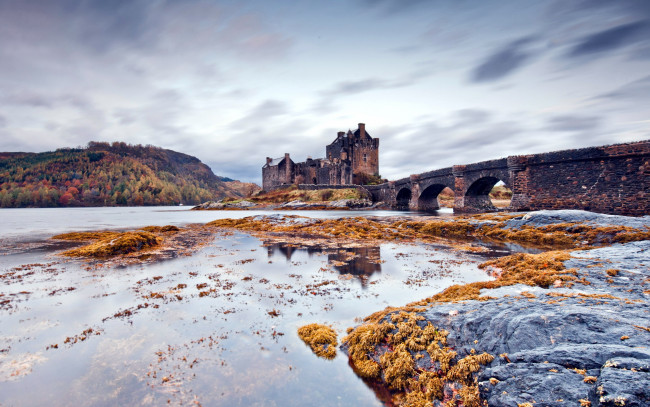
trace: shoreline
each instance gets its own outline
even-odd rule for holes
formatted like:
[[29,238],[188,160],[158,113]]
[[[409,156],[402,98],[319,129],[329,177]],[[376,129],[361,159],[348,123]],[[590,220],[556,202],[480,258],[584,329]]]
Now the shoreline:
[[[582,211],[541,211],[529,213],[499,213],[424,220],[413,217],[316,219],[282,214],[218,220],[202,225],[192,225],[168,234],[188,237],[183,250],[188,254],[199,247],[192,247],[192,236],[202,236],[204,242],[216,233],[237,230],[276,241],[317,242],[328,244],[433,242],[446,244],[453,249],[472,251],[472,240],[481,238],[508,243],[530,243],[548,249],[560,249],[536,254],[516,254],[485,262],[481,265],[497,280],[453,286],[433,296],[401,308],[389,308],[366,317],[365,323],[349,330],[341,348],[349,355],[350,365],[388,405],[454,405],[475,406],[485,405],[524,406],[534,401],[540,405],[614,405],[624,399],[627,405],[643,405],[648,399],[650,351],[647,347],[650,330],[650,309],[647,303],[650,279],[647,255],[650,250],[650,219],[596,214]],[[124,262],[163,260],[158,254],[176,250],[164,236],[160,246],[117,256],[109,261]]]

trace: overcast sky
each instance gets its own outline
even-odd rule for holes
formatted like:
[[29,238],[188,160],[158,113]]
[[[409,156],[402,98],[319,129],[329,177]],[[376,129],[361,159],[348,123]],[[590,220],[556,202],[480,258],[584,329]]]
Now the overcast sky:
[[355,129],[363,121],[370,135],[380,138],[380,174],[391,179],[455,164],[466,164],[505,156],[650,139],[650,0],[494,0],[211,1],[207,0],[0,0],[0,151],[47,151],[62,147],[84,146],[90,141],[119,141],[160,146],[196,156],[220,175],[260,183],[265,156],[278,157],[288,151],[296,161],[323,156],[339,130]]

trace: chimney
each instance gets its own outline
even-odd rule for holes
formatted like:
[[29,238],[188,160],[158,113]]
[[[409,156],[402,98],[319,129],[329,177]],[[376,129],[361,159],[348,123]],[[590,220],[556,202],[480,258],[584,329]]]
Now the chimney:
[[272,158],[268,157],[266,157],[266,164],[269,165],[271,164],[272,160]]
[[364,123],[360,123],[358,124],[359,128],[359,135],[361,138],[365,138],[366,134],[365,129],[365,125]]
[[345,132],[341,131],[340,131],[336,134],[338,134],[338,138],[342,138],[344,136]]
[[290,155],[289,153],[285,153],[285,183],[289,184],[293,182],[291,178],[292,169],[290,165]]

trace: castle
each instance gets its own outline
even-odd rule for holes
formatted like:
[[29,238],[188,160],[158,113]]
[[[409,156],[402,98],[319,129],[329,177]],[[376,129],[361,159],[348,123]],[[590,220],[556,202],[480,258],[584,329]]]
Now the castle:
[[332,185],[339,185],[362,184],[369,176],[378,175],[378,157],[379,139],[371,137],[366,131],[364,123],[359,123],[357,131],[338,132],[337,138],[330,144],[326,146],[326,158],[314,159],[309,158],[304,162],[294,163],[287,152],[282,158],[274,159],[267,157],[266,164],[262,167],[263,189],[267,191],[284,185],[299,184]]

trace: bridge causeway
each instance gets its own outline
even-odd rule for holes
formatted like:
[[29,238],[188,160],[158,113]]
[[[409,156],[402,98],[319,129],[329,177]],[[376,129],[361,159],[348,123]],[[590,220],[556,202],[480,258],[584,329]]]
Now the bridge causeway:
[[454,212],[471,213],[497,211],[489,197],[489,193],[497,182],[501,181],[514,193],[508,211],[520,211],[550,209],[581,209],[602,213],[637,216],[650,215],[650,139],[646,141],[528,155],[516,156],[434,170],[378,185],[364,187],[371,193],[374,201],[384,201],[394,208],[427,211],[439,209],[438,195],[447,186],[455,193]]

